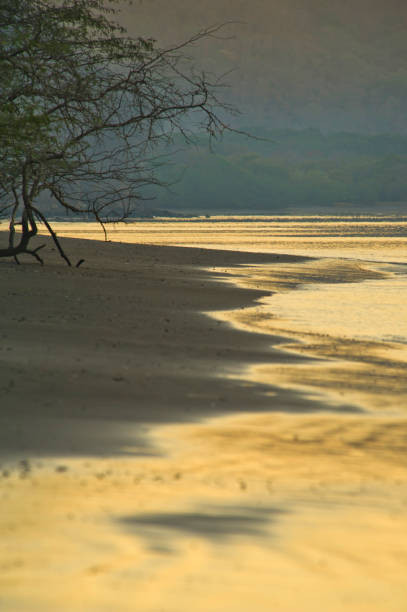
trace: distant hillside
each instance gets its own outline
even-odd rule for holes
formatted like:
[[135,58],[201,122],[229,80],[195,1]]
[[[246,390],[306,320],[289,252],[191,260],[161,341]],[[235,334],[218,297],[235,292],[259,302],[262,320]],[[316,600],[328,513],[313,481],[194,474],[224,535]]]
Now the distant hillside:
[[248,139],[238,135],[230,135],[210,151],[206,143],[198,139],[196,146],[173,154],[171,167],[161,169],[161,178],[172,184],[171,192],[159,191],[154,206],[168,209],[206,212],[221,211],[279,211],[313,208],[320,206],[331,206],[338,202],[349,203],[350,210],[373,205],[377,202],[407,202],[407,136],[385,135],[370,136],[348,133],[336,133],[324,134],[314,129],[269,131],[259,128],[259,133],[269,141]]

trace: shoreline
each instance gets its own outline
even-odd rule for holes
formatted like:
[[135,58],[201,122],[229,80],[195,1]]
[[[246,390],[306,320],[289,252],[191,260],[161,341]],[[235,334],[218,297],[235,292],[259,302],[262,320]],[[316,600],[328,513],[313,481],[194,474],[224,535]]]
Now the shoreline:
[[278,351],[279,338],[240,330],[210,318],[202,312],[244,308],[269,292],[238,287],[223,281],[219,268],[244,264],[306,261],[303,257],[177,247],[135,245],[66,238],[61,239],[72,260],[84,258],[86,263],[78,269],[70,268],[57,256],[49,238],[39,237],[47,245],[45,266],[30,261],[20,266],[6,259],[0,262],[2,288],[1,357],[0,386],[3,390],[0,437],[1,456],[58,455],[120,455],[120,446],[128,446],[125,423],[144,424],[193,421],[207,416],[273,410],[293,412],[314,411],[322,408],[298,393],[265,385],[223,378],[217,375],[236,373],[249,364],[281,362],[298,363],[304,359]]
[[[342,612],[344,604],[349,612],[398,612],[406,603],[404,566],[407,483],[405,459],[407,420],[342,407],[337,411],[299,391],[253,382],[248,374],[249,364],[271,368],[273,381],[279,366],[295,371],[319,360],[283,350],[288,337],[245,331],[201,312],[219,313],[222,309],[239,318],[271,292],[234,284],[244,266],[285,260],[280,256],[184,248],[131,245],[64,239],[71,256],[88,258],[83,268],[71,269],[55,258],[42,268],[35,263],[22,266],[0,261],[2,311],[0,381],[3,392],[0,428],[0,532],[3,546],[0,555],[0,603],[3,609],[24,612],[98,612],[104,608],[122,612],[155,612],[164,607],[169,612],[245,612],[251,608],[297,612],[299,599],[306,609]],[[304,258],[288,257],[300,277]]]
[[[284,263],[274,266],[251,265],[241,267],[234,278],[236,285],[248,288],[260,287],[272,291],[244,309],[214,313],[217,319],[231,322],[236,328],[253,332],[267,333],[274,337],[280,334],[283,340],[278,349],[294,356],[309,357],[302,362],[292,364],[257,364],[249,366],[248,377],[258,382],[272,381],[279,387],[298,391],[306,397],[320,398],[329,411],[349,405],[359,409],[365,414],[404,415],[407,398],[407,355],[405,342],[386,337],[385,332],[393,332],[394,327],[389,326],[384,330],[377,324],[379,314],[386,316],[386,311],[380,310],[381,300],[385,295],[384,287],[394,291],[396,277],[387,265],[363,260],[347,261],[334,258],[316,258],[293,265]],[[369,297],[369,292],[377,287],[378,298]],[[337,307],[343,309],[339,316],[334,312]],[[369,321],[364,329],[362,317]],[[357,317],[352,319],[353,312],[359,313]],[[376,334],[376,325],[381,333]]]
[[[60,240],[73,260],[85,258],[82,268],[69,268],[59,257],[49,237],[36,237],[47,245],[44,267],[30,259],[20,267],[11,261],[0,261],[2,323],[0,329],[0,385],[4,399],[0,412],[0,462],[32,456],[116,456],[136,441],[140,455],[154,453],[142,430],[153,424],[189,423],[212,417],[264,412],[368,414],[373,391],[368,391],[369,377],[363,381],[366,388],[358,392],[358,376],[363,378],[366,365],[376,367],[378,343],[353,341],[295,330],[269,323],[270,314],[261,310],[277,291],[291,291],[301,284],[355,282],[383,277],[382,273],[343,261],[331,269],[328,260],[292,255],[99,241],[65,237]],[[356,392],[344,396],[329,377],[337,355],[356,365],[344,372]],[[398,375],[397,363],[389,361],[384,370],[384,393],[389,376]],[[314,384],[312,379],[316,366],[326,379]],[[358,401],[364,394],[369,404]],[[297,383],[299,373],[306,384]],[[341,380],[343,373],[332,374]],[[392,395],[397,399],[397,387]]]

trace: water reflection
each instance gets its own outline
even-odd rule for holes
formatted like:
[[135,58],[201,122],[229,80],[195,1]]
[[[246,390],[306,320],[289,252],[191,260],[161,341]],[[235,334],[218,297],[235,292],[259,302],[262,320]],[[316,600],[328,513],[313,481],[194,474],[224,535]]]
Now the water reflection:
[[[345,258],[358,258],[374,261],[390,261],[407,263],[406,245],[407,233],[407,217],[313,217],[285,217],[261,216],[227,217],[215,216],[210,219],[203,218],[142,220],[126,223],[108,225],[109,239],[130,243],[153,244],[215,248],[244,251],[285,253]],[[103,232],[97,223],[73,223],[55,222],[55,228],[60,236],[84,237],[103,241]]]
[[[34,612],[158,612],[222,612],[324,610],[331,612],[399,612],[407,608],[405,578],[407,502],[407,416],[406,360],[398,343],[383,339],[394,326],[393,335],[403,335],[404,280],[383,266],[372,266],[365,260],[407,262],[404,250],[406,222],[324,222],[255,220],[237,225],[221,219],[218,224],[140,223],[112,236],[124,240],[283,251],[319,255],[329,252],[330,259],[298,265],[252,266],[228,271],[245,286],[254,286],[272,293],[254,308],[220,315],[245,328],[280,336],[269,363],[257,363],[248,371],[237,364],[235,375],[250,392],[251,378],[263,381],[274,412],[235,415],[213,419],[206,422],[158,427],[142,434],[148,437],[143,450],[155,449],[155,456],[91,459],[59,457],[53,461],[21,465],[13,472],[4,469],[0,496],[0,601],[5,611]],[[381,289],[396,305],[389,320],[379,329],[373,316],[355,314],[357,303],[366,314],[368,295],[373,303]],[[129,454],[139,443],[137,431],[126,431]],[[313,401],[297,405],[293,387],[305,391]],[[355,258],[351,261],[337,260],[335,254]],[[347,296],[358,297],[347,309]]]
[[73,612],[111,610],[153,612],[161,609],[177,612],[217,610],[247,611],[254,601],[259,610],[271,609],[277,604],[283,612],[297,612],[300,599],[302,608],[343,611],[343,597],[349,611],[397,612],[406,606],[404,559],[407,552],[405,529],[407,506],[406,419],[327,414],[313,415],[256,415],[216,419],[200,424],[166,426],[153,430],[151,443],[163,452],[156,458],[101,460],[65,459],[63,472],[47,463],[34,467],[23,477],[10,475],[3,480],[0,519],[2,537],[0,587],[6,610],[54,611]]
[[240,266],[235,273],[239,285],[250,288],[261,288],[269,292],[254,307],[210,315],[231,322],[240,328],[285,337],[285,341],[279,341],[278,349],[292,355],[311,357],[317,361],[305,361],[294,365],[281,359],[281,363],[251,365],[245,374],[252,380],[298,390],[330,407],[352,404],[366,410],[405,410],[407,403],[407,304],[404,298],[407,292],[406,264],[371,263],[362,260],[348,261],[326,258],[319,260],[284,264]]

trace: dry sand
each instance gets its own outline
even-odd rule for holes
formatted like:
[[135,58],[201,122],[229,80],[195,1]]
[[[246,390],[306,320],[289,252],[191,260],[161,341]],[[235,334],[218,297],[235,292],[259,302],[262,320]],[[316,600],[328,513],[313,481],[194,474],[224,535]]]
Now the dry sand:
[[247,307],[267,293],[224,283],[225,271],[241,264],[298,261],[303,258],[168,247],[126,245],[69,239],[63,241],[73,260],[87,259],[80,269],[68,269],[53,253],[44,268],[30,261],[21,266],[0,260],[1,292],[1,495],[0,609],[5,612],[128,612],[245,611],[254,608],[260,611],[401,612],[407,609],[407,593],[405,581],[407,509],[406,416],[367,414],[348,404],[329,411],[324,403],[287,388],[254,382],[243,375],[248,364],[286,364],[293,368],[310,360],[305,356],[278,350],[285,339],[238,329],[199,313]]

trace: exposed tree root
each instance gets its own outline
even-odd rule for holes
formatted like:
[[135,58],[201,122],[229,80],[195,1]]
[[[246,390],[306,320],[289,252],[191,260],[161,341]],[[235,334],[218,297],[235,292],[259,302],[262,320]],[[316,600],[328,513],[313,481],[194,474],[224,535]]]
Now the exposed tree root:
[[72,266],[72,265],[69,259],[62,248],[55,232],[50,225],[47,220],[45,216],[36,208],[32,207],[33,210],[39,219],[44,223],[48,230],[57,248],[60,255],[66,262],[68,266]]

